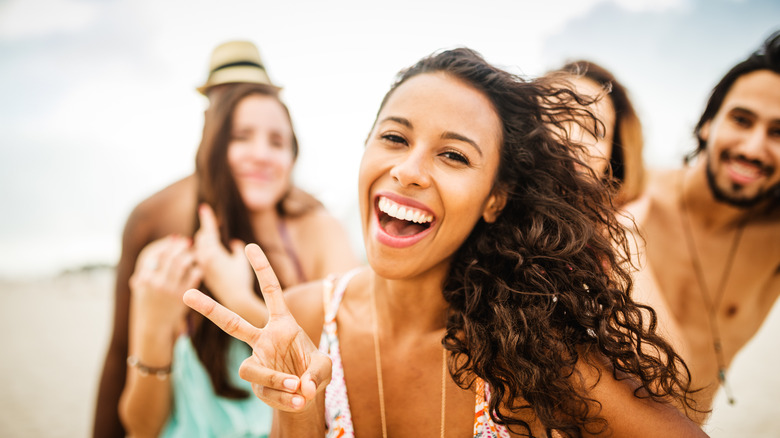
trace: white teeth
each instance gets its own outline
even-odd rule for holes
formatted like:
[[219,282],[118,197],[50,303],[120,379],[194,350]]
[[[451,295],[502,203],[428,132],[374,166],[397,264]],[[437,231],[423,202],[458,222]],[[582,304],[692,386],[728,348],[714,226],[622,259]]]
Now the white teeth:
[[386,198],[380,197],[377,205],[378,205],[379,210],[394,218],[417,223],[427,223],[433,221],[433,216],[412,208],[401,206]]
[[744,176],[749,177],[754,177],[758,176],[760,172],[755,168],[751,166],[746,166],[738,162],[734,162],[732,165],[732,169]]

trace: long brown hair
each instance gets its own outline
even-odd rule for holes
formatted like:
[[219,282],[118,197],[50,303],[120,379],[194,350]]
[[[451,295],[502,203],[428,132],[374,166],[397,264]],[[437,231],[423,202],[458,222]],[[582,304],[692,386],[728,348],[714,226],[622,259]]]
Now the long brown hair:
[[454,256],[442,292],[449,306],[444,346],[452,354],[448,364],[454,380],[464,389],[472,386],[476,376],[490,384],[489,412],[493,420],[532,435],[531,426],[522,418],[537,417],[548,430],[558,430],[569,436],[580,436],[583,430],[598,431],[608,427],[583,380],[577,379],[577,365],[596,366],[594,361],[603,361],[616,379],[630,378],[639,385],[634,395],[691,407],[689,395],[690,375],[684,361],[656,331],[657,318],[653,309],[632,300],[628,237],[616,218],[609,192],[601,181],[578,170],[584,163],[571,151],[574,144],[554,133],[581,114],[561,100],[562,91],[550,78],[527,80],[491,66],[478,53],[462,48],[434,54],[400,73],[383,104],[398,86],[418,74],[443,72],[469,84],[490,99],[502,122],[500,162],[495,184],[508,194],[506,205],[493,224],[480,220]]
[[612,73],[603,67],[591,61],[583,60],[578,60],[567,63],[558,70],[551,73],[564,73],[584,78],[594,82],[604,89],[615,110],[615,125],[613,129],[613,138],[612,151],[609,158],[612,180],[617,191],[614,200],[617,205],[621,205],[637,198],[644,188],[646,176],[645,167],[642,154],[644,144],[641,123],[629,98],[628,91],[615,77]]
[[[251,95],[269,96],[279,100],[292,124],[287,107],[279,99],[277,88],[262,84],[239,83],[221,86],[209,94],[210,104],[206,111],[202,139],[196,157],[196,172],[198,184],[198,204],[207,203],[214,209],[218,221],[220,238],[226,249],[233,238],[248,242],[259,242],[253,231],[249,212],[241,197],[227,161],[227,150],[230,142],[234,111],[239,102]],[[229,398],[244,398],[248,396],[247,392],[233,386],[228,378],[226,359],[227,348],[231,338],[210,321],[204,319],[193,331],[192,340],[200,359],[207,371],[217,394]],[[276,206],[278,213],[283,217],[299,216],[321,204],[310,197],[303,202],[291,201],[292,185]],[[298,142],[293,130],[292,141],[292,152],[295,159],[298,154]],[[200,287],[204,293],[213,296],[203,283]],[[201,225],[195,211],[195,230]],[[255,283],[255,292],[262,299],[259,286]]]

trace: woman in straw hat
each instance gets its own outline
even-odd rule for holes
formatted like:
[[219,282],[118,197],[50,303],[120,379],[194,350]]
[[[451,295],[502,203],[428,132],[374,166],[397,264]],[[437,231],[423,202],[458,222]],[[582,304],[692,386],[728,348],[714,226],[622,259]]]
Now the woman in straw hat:
[[546,78],[528,81],[491,66],[470,49],[454,49],[429,56],[403,72],[384,99],[365,146],[358,189],[366,252],[370,267],[294,288],[282,296],[280,284],[262,251],[252,244],[245,249],[269,307],[255,309],[252,319],[264,325],[248,322],[193,289],[184,295],[184,302],[254,349],[243,363],[239,375],[252,383],[254,393],[275,409],[273,435],[302,437],[471,436],[475,437],[608,435],[623,437],[706,436],[676,408],[689,407],[689,377],[683,361],[655,330],[653,309],[633,302],[627,262],[615,248],[627,243],[602,183],[577,170],[585,164],[570,152],[572,146],[549,126],[576,120],[574,109],[556,101],[554,84]]
[[[192,182],[175,186],[182,198],[191,200],[173,209],[161,205],[157,211],[144,210],[159,222],[180,222],[179,227],[166,229],[168,235],[145,246],[134,264],[132,278],[126,279],[130,290],[123,308],[117,307],[117,321],[124,314],[127,375],[118,410],[127,433],[132,435],[197,436],[209,435],[210,428],[224,429],[228,426],[239,435],[261,436],[268,432],[270,410],[250,395],[248,386],[235,377],[243,347],[182,306],[181,293],[193,284],[200,284],[224,304],[240,312],[247,298],[256,293],[250,278],[252,272],[242,255],[237,257],[234,249],[252,241],[266,249],[285,286],[321,277],[335,269],[345,269],[358,264],[342,226],[316,200],[292,187],[291,172],[299,149],[287,109],[278,97],[279,89],[270,82],[255,46],[245,41],[225,43],[213,51],[208,81],[200,89],[210,100]],[[177,198],[166,192],[165,198]]]

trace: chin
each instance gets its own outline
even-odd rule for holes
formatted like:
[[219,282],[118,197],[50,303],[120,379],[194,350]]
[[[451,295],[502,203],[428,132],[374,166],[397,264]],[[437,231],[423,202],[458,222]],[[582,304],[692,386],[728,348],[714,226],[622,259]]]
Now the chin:
[[256,212],[265,211],[276,208],[277,205],[281,199],[274,199],[268,198],[266,199],[245,199],[244,202],[246,207],[249,212]]

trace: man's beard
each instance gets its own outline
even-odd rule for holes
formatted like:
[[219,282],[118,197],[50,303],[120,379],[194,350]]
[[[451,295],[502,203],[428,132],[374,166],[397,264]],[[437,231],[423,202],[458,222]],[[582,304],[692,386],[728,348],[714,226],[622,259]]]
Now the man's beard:
[[[764,190],[760,190],[754,197],[745,197],[736,195],[729,193],[722,189],[717,185],[715,174],[711,166],[711,158],[708,153],[707,158],[708,161],[705,166],[708,185],[715,199],[720,202],[724,203],[737,208],[748,209],[756,206],[767,200],[772,199],[776,202],[780,202],[780,182]],[[726,160],[730,158],[725,150],[721,155],[720,160]],[[733,184],[734,188],[737,189],[742,186],[737,184]],[[765,167],[762,163],[755,163]],[[769,169],[771,172],[775,169]]]

